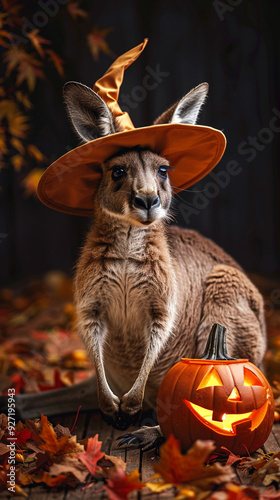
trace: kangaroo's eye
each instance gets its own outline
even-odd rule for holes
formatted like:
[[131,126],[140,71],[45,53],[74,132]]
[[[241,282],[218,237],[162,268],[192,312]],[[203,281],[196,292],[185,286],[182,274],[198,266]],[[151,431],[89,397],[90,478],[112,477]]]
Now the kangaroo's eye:
[[113,168],[112,173],[112,179],[115,181],[119,180],[126,176],[126,172],[125,172],[124,168],[117,166]]
[[158,175],[162,178],[166,178],[167,176],[167,168],[164,166],[160,166],[162,167],[159,167],[158,171]]

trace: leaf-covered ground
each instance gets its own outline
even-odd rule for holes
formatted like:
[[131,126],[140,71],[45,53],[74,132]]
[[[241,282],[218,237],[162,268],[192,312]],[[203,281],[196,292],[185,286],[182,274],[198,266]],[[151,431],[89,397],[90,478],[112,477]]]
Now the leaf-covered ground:
[[[274,499],[280,500],[279,486],[280,482],[280,452],[254,454],[254,457],[238,457],[226,451],[223,457],[216,454],[214,444],[208,441],[197,442],[184,456],[181,452],[179,443],[173,436],[161,447],[159,460],[154,460],[154,476],[144,483],[136,470],[127,475],[126,465],[121,458],[104,455],[97,435],[92,435],[81,441],[71,434],[71,430],[60,425],[54,427],[43,414],[40,419],[18,422],[16,426],[16,492],[20,495],[26,495],[27,486],[41,483],[50,488],[69,488],[91,489],[93,494],[98,491],[104,491],[108,498],[115,500],[128,498],[130,492],[136,490],[151,491],[157,493],[170,490],[176,499],[243,500],[249,498],[264,500]],[[16,393],[35,393],[74,384],[92,375],[94,371],[88,360],[84,349],[75,332],[75,313],[73,301],[71,280],[61,272],[50,272],[42,278],[0,290],[0,305],[0,392],[5,395],[10,387],[16,388]],[[266,368],[269,380],[273,386],[277,410],[280,411],[280,310],[274,305],[269,308],[267,316],[268,330],[268,350],[266,358]],[[9,470],[8,458],[10,453],[7,415],[1,414],[0,419],[0,489],[6,489]],[[233,466],[250,477],[250,486],[244,486],[234,483]]]
[[45,275],[42,280],[34,280],[22,285],[18,285],[12,288],[2,289],[0,293],[0,393],[5,396],[9,387],[14,387],[17,394],[24,393],[35,393],[65,387],[79,382],[91,376],[94,371],[88,360],[82,343],[75,332],[75,312],[73,304],[72,287],[72,282],[67,276],[60,272],[52,272]]

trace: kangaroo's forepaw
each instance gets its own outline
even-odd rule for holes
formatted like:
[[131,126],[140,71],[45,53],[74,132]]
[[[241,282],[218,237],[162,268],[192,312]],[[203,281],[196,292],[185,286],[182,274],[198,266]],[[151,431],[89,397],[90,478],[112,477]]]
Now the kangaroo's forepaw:
[[132,414],[124,413],[121,411],[115,412],[111,414],[107,414],[102,412],[101,411],[103,419],[110,425],[111,425],[115,428],[121,430],[125,430],[132,425],[133,425],[138,421],[141,411],[142,410],[140,410],[135,413]]
[[143,427],[133,432],[124,434],[116,439],[119,440],[118,447],[123,447],[139,448],[141,447],[142,451],[148,451],[155,448],[157,455],[159,451],[159,446],[166,440],[163,436],[159,426],[150,427],[148,426],[143,426]]

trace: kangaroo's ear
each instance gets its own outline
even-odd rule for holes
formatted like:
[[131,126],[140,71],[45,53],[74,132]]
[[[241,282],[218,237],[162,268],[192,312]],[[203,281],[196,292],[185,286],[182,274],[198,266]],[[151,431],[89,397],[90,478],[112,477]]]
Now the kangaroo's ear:
[[159,117],[155,122],[155,124],[173,123],[190,124],[195,124],[197,120],[199,112],[207,96],[209,85],[208,87],[208,83],[202,83],[193,89],[187,94],[177,103],[172,106]]
[[105,102],[92,90],[88,87],[80,83],[74,82],[69,82],[64,85],[63,93],[68,112],[74,127],[79,136],[86,142],[101,137],[111,134],[116,132],[114,121],[112,114]]

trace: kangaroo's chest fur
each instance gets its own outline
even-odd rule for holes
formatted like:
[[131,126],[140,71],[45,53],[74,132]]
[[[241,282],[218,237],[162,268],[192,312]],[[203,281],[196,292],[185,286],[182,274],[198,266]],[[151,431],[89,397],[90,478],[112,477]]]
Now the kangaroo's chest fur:
[[[156,390],[164,372],[182,356],[193,356],[195,347],[195,332],[201,313],[202,289],[204,279],[216,262],[225,261],[232,264],[233,260],[213,243],[192,231],[182,230],[176,227],[165,228],[162,224],[146,230],[121,225],[109,231],[95,228],[90,232],[78,264],[76,279],[76,298],[78,310],[87,310],[89,315],[92,307],[97,308],[100,319],[106,326],[106,338],[104,346],[104,364],[109,383],[117,394],[125,391],[136,378],[150,341],[148,337],[149,327],[154,318],[165,313],[164,309],[168,308],[175,324],[169,339],[161,339],[166,345],[150,375],[146,390],[148,394],[150,384]],[[152,388],[152,398],[155,392]]]

